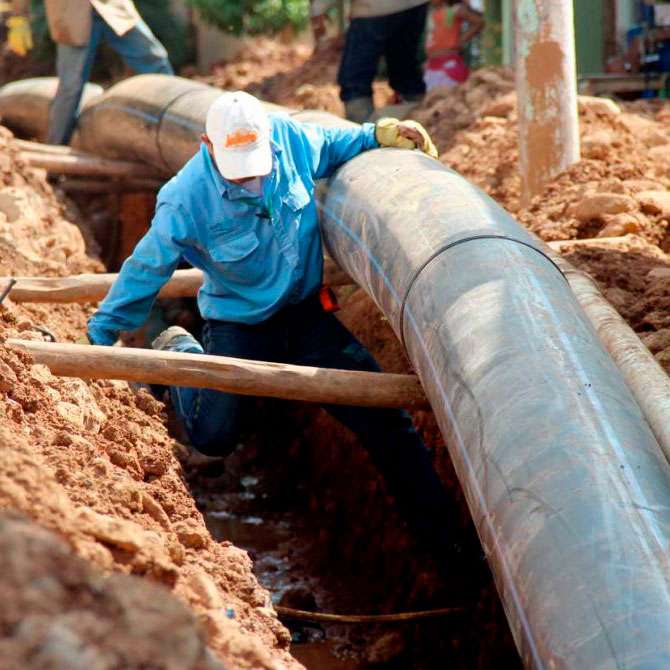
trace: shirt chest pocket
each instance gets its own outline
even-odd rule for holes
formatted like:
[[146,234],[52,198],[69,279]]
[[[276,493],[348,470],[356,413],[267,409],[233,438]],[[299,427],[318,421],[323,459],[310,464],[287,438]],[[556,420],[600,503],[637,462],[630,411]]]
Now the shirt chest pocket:
[[218,263],[232,263],[243,260],[252,255],[255,250],[259,247],[259,240],[257,234],[252,230],[248,230],[222,236],[217,236],[209,249],[209,253],[213,260]]
[[291,184],[290,188],[284,197],[283,202],[288,208],[294,212],[298,212],[308,205],[311,199],[311,197],[300,178],[296,178]]

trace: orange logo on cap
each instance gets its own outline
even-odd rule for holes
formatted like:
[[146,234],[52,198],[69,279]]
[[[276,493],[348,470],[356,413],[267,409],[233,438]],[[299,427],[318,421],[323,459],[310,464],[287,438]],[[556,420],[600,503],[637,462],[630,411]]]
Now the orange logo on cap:
[[248,129],[238,129],[226,135],[225,146],[230,147],[253,143],[257,141],[258,137],[258,132]]

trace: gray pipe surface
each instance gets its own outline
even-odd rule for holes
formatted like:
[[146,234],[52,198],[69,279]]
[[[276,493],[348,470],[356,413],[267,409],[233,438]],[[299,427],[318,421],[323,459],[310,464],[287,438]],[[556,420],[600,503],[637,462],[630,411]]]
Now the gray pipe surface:
[[[49,119],[50,104],[55,95],[58,84],[58,79],[53,77],[41,77],[15,81],[6,84],[0,88],[0,122],[12,130],[25,136],[33,138],[41,142],[46,142]],[[80,105],[80,110],[84,109],[94,100],[102,96],[103,90],[101,86],[91,83],[87,83],[84,88]]]
[[[670,469],[636,402],[558,268],[543,254],[542,245],[491,199],[454,172],[420,153],[386,149],[367,152],[344,165],[331,181],[322,202],[324,241],[335,260],[371,295],[401,339],[431,401],[491,565],[515,640],[527,668],[587,670],[621,668],[667,669],[670,658],[670,588],[667,549],[670,538]],[[107,111],[87,110],[93,121],[80,124],[84,146],[96,146],[106,156],[139,159],[173,170],[195,149],[207,102],[219,93],[215,89],[149,74],[114,86],[103,98]],[[190,95],[195,102],[176,112]],[[95,119],[106,119],[100,130]],[[138,100],[126,95],[132,88]]]
[[588,274],[578,270],[553,250],[547,248],[547,255],[553,259],[567,277],[573,291],[593,326],[620,370],[627,384],[637,401],[666,458],[670,463],[670,379],[649,350],[616,310],[602,295],[595,282]]

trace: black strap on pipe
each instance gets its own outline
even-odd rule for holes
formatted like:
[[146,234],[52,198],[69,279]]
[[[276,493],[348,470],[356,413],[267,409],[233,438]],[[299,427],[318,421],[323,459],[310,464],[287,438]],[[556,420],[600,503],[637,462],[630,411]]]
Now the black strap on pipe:
[[407,300],[415,282],[424,269],[438,256],[454,247],[463,243],[484,239],[496,239],[510,241],[527,247],[538,253],[546,259],[550,264],[554,266],[567,282],[568,280],[564,273],[556,263],[540,249],[527,242],[504,235],[488,234],[482,234],[463,238],[446,244],[435,251],[419,266],[413,275],[409,283],[401,304],[399,324],[400,328],[401,342],[405,351],[407,351],[404,325],[404,315]]

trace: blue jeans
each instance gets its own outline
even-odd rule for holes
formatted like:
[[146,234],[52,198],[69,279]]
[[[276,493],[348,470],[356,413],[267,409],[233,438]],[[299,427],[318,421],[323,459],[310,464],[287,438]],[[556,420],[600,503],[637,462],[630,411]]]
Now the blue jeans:
[[137,25],[122,36],[118,36],[115,32],[102,18],[95,9],[91,9],[92,13],[92,32],[89,44],[83,47],[57,44],[57,73],[59,84],[50,112],[49,144],[68,144],[76,124],[83,88],[89,77],[99,42],[103,38],[123,59],[132,69],[139,73],[153,73],[174,74],[166,50],[153,34],[144,21],[140,19]]
[[338,74],[338,83],[341,87],[340,96],[344,102],[361,97],[372,98],[372,81],[376,75],[380,58],[385,55],[388,69],[389,83],[392,89],[403,96],[415,98],[425,93],[422,68],[419,59],[419,42],[425,29],[427,9],[427,3],[410,9],[383,16],[370,18],[353,18],[348,29],[342,58]]
[[[456,505],[447,493],[432,464],[429,453],[415,429],[408,414],[402,410],[336,405],[324,405],[327,411],[357,435],[390,489],[400,514],[428,546],[441,554],[449,553],[454,541],[454,524],[458,516]],[[350,370],[379,371],[378,363],[356,338],[330,313],[324,312],[317,298],[311,297],[297,305],[286,307],[265,321],[254,325],[208,320],[203,331],[203,348],[192,336],[175,338],[172,350],[184,352],[205,353],[257,360]],[[212,456],[225,456],[233,450],[249,425],[255,401],[253,397],[202,389],[170,387],[170,395],[177,415],[186,427],[191,442],[199,451]]]

